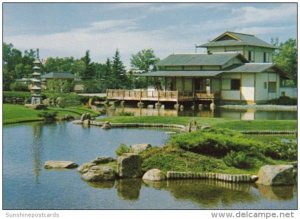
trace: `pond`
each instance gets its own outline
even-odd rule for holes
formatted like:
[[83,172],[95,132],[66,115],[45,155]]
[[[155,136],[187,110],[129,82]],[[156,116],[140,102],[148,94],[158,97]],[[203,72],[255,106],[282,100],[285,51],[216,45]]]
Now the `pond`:
[[104,130],[98,127],[84,128],[79,125],[75,125],[69,122],[60,122],[51,124],[33,123],[3,126],[3,209],[246,209],[297,209],[297,187],[258,187],[253,184],[234,184],[216,181],[200,180],[175,180],[156,183],[144,183],[141,179],[118,180],[113,182],[95,183],[89,183],[82,181],[76,169],[70,170],[44,170],[43,165],[46,160],[71,160],[80,164],[91,160],[99,156],[115,156],[114,152],[120,143],[130,144],[135,143],[149,143],[153,145],[162,145],[169,137],[165,130],[145,129],[118,129]]
[[146,108],[124,107],[119,107],[114,110],[111,109],[107,110],[107,116],[112,116],[128,113],[135,116],[183,116],[206,117],[224,118],[228,118],[244,120],[297,120],[297,111],[264,111],[252,109],[242,110],[232,109],[217,108],[213,111],[206,109],[200,111],[196,110],[185,109],[181,111],[176,110],[172,109],[150,109]]

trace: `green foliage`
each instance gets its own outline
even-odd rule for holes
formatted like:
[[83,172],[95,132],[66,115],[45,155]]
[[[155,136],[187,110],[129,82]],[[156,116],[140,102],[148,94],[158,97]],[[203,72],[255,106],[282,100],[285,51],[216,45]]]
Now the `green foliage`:
[[130,148],[126,145],[124,144],[120,144],[118,148],[117,148],[115,152],[117,156],[120,156],[125,153],[129,153],[130,152]]
[[22,52],[17,49],[13,48],[13,44],[8,44],[4,42],[3,45],[3,90],[10,90],[10,84],[15,81],[15,79],[21,78],[24,77],[28,78],[28,76],[32,73],[32,69],[33,65],[32,63],[36,56],[35,51],[31,50],[23,52],[25,53],[22,56]]
[[194,132],[181,134],[173,136],[168,143],[171,145],[179,146],[180,148],[197,153],[204,154],[217,157],[223,157],[231,151],[255,151],[260,152],[262,147],[261,143],[252,139],[248,139],[243,136],[239,133],[234,133],[233,131],[225,130],[224,131],[220,130],[215,130],[213,129],[208,131],[202,132]]
[[10,90],[15,91],[28,91],[28,86],[26,84],[19,82],[14,82],[10,84]]
[[267,156],[277,160],[297,160],[297,145],[295,141],[289,141],[285,142],[281,140],[282,141],[278,141],[270,142],[270,143],[266,145],[264,153]]
[[223,159],[224,163],[228,166],[230,166],[243,169],[247,169],[252,168],[256,165],[257,161],[254,157],[243,151],[236,152],[232,151],[231,150]]
[[272,104],[283,105],[297,105],[297,98],[291,98],[287,96],[282,96],[276,99],[269,100],[268,103]]
[[106,90],[106,84],[102,82],[104,81],[94,80],[86,80],[83,82],[84,86],[84,92],[87,93],[104,93]]
[[72,91],[74,87],[74,82],[69,80],[57,79],[50,79],[52,80],[47,80],[46,91],[48,92],[63,93],[67,93]]
[[55,111],[50,112],[44,111],[38,114],[39,117],[42,117],[46,120],[55,120],[56,116],[57,116],[57,112]]
[[117,114],[120,116],[134,116],[134,113],[132,112],[125,112],[123,111]]
[[160,59],[156,57],[153,50],[151,49],[145,49],[140,51],[136,54],[133,54],[130,61],[131,62],[131,66],[144,72],[147,72],[155,69],[155,65],[159,60]]
[[145,171],[155,168],[162,170],[163,172],[172,171],[181,171],[204,172],[235,173],[248,172],[256,172],[256,169],[245,169],[241,170],[234,167],[230,167],[225,164],[223,160],[208,156],[204,156],[200,154],[189,152],[173,146],[166,146],[162,147],[152,147],[145,151],[140,154],[142,158],[142,170]]
[[3,98],[5,99],[7,97],[14,97],[19,98],[17,97],[24,98],[30,98],[31,95],[30,92],[26,91],[28,92],[13,91],[3,91]]
[[90,54],[89,55],[89,50],[87,50],[84,57],[81,58],[82,62],[83,60],[84,66],[84,71],[82,72],[81,79],[84,80],[89,80],[94,78],[95,74],[95,70],[93,66],[93,63],[91,63]]
[[285,42],[280,44],[279,47],[279,52],[274,55],[273,60],[284,72],[287,72],[290,77],[290,78],[294,80],[295,84],[297,84],[297,43],[296,39],[291,39],[293,38],[289,39]]

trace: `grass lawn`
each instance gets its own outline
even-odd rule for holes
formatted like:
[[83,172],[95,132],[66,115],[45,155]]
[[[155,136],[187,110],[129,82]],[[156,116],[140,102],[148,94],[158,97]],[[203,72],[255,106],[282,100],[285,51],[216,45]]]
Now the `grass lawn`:
[[[3,104],[3,124],[7,124],[23,122],[40,121],[44,120],[38,116],[38,114],[45,110],[34,110],[21,105]],[[67,108],[50,108],[46,111],[51,112],[55,111],[58,112],[57,117],[61,118],[66,114],[72,115],[76,118],[81,117],[79,116],[83,113],[89,113],[93,116],[97,116],[98,114],[91,110],[83,108],[84,107],[71,107]]]
[[186,125],[194,119],[196,120],[198,126],[209,125],[218,128],[225,128],[235,130],[297,130],[297,120],[262,120],[246,121],[226,118],[222,118],[188,117],[175,117],[143,116],[139,117],[131,116],[114,116],[116,117],[111,117],[99,119],[98,121],[108,121],[114,123],[154,123],[171,124],[175,124]]

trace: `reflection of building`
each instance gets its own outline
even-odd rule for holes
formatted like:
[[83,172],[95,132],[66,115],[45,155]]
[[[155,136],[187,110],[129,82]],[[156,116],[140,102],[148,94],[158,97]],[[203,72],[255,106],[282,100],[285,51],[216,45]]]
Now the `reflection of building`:
[[272,62],[272,55],[276,48],[272,45],[260,39],[253,35],[230,32],[227,31],[208,43],[199,46],[207,49],[207,54],[173,54],[162,60],[157,65],[159,70],[142,74],[145,77],[154,79],[155,83],[155,90],[107,90],[107,97],[111,100],[125,100],[167,102],[181,103],[190,102],[198,102],[209,101],[213,102],[217,100],[224,102],[235,102],[256,103],[265,102],[271,99],[277,98],[284,94],[289,94],[280,87],[282,80],[287,79],[287,75]]

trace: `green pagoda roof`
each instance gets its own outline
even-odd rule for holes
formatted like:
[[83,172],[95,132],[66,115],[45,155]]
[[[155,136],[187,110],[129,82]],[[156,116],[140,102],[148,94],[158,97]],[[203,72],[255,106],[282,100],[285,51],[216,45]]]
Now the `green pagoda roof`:
[[214,65],[221,66],[225,64],[234,58],[237,57],[243,61],[246,62],[248,61],[241,55],[237,53],[223,53],[221,54],[173,54],[162,60],[156,65],[159,66],[210,66]]
[[230,46],[244,46],[248,45],[249,46],[253,46],[269,48],[276,49],[276,47],[258,38],[254,35],[233,32],[227,31],[219,36],[213,40],[207,43],[197,46],[198,47],[211,47]]
[[231,66],[230,68],[218,71],[187,71],[189,70],[183,71],[172,70],[166,71],[157,71],[140,74],[140,76],[151,77],[212,77],[217,76],[221,74],[232,73],[258,73],[271,71],[274,72],[279,72],[280,75],[285,78],[288,78],[287,74],[285,73],[279,68],[274,64],[270,63],[243,63],[245,64]]
[[74,75],[68,72],[51,72],[49,73],[48,73],[44,75],[40,76],[44,79],[74,79],[75,77]]

